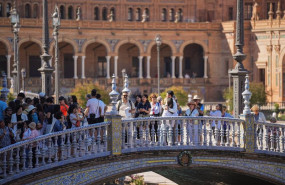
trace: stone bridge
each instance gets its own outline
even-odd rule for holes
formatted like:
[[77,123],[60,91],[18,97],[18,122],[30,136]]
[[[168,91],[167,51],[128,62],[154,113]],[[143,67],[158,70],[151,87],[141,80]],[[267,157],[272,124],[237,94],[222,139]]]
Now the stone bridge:
[[140,118],[124,120],[116,116],[108,116],[105,122],[85,127],[72,129],[46,135],[28,141],[20,142],[0,150],[2,170],[1,184],[91,184],[103,182],[110,178],[114,178],[138,172],[142,172],[156,168],[175,167],[189,168],[202,167],[211,167],[224,168],[255,176],[262,179],[280,184],[285,184],[285,125],[254,122],[252,116],[248,115],[241,119],[237,119],[206,117],[180,117]]

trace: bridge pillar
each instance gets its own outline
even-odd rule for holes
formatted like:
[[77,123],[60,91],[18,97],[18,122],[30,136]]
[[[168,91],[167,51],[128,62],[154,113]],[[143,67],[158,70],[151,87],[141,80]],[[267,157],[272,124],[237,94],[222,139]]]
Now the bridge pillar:
[[245,149],[246,153],[254,153],[255,146],[256,140],[254,130],[254,115],[250,114],[245,115],[243,114],[239,117],[244,120],[245,120],[244,129],[245,134],[244,132],[245,137],[244,141]]
[[109,120],[111,123],[110,128],[109,126],[107,131],[111,134],[108,134],[108,145],[107,147],[108,151],[111,151],[111,155],[120,155],[122,152],[122,121],[121,116],[117,115],[107,115],[105,116],[108,122]]

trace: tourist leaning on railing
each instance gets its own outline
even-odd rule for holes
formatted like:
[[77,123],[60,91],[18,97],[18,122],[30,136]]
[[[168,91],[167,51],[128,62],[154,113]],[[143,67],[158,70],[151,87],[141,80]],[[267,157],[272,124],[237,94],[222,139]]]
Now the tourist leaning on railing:
[[[218,104],[217,106],[216,104],[216,110],[214,111],[212,111],[212,106],[210,109],[210,116],[215,117],[222,117],[222,111],[221,113],[222,109],[222,104]],[[214,137],[215,135],[215,133],[216,125],[214,120],[211,125],[212,129],[214,133]],[[218,121],[217,129],[220,130],[221,126],[221,121]]]
[[16,113],[12,115],[11,121],[13,125],[14,128],[13,128],[16,133],[16,139],[17,141],[21,140],[22,136],[22,134],[23,134],[25,130],[24,129],[24,124],[27,120],[28,121],[27,115],[23,114],[22,110],[22,106],[21,105],[17,107],[16,108]]
[[3,120],[0,120],[0,148],[2,148],[8,146],[12,144],[11,142],[11,138],[15,137],[14,136],[13,132],[10,130],[9,129],[6,125],[5,127],[5,124]]
[[196,103],[193,101],[189,102],[188,101],[187,106],[190,107],[186,110],[185,115],[186,116],[192,117],[196,117],[199,116],[199,113],[197,109],[196,108]]

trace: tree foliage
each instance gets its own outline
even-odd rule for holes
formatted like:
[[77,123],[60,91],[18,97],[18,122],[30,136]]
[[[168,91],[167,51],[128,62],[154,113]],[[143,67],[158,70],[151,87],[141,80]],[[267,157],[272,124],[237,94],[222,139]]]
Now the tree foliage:
[[182,86],[173,86],[171,87],[170,87],[166,89],[161,93],[161,97],[164,99],[166,97],[167,91],[171,90],[173,91],[175,96],[177,99],[180,106],[185,106],[187,104],[188,98],[188,93],[184,90]]
[[74,89],[73,88],[70,94],[71,95],[75,95],[77,97],[79,105],[85,108],[86,106],[87,101],[86,99],[86,95],[91,93],[92,89],[96,89],[98,94],[101,94],[101,98],[103,102],[107,105],[108,105],[110,101],[109,97],[109,93],[108,92],[104,87],[91,83],[85,83],[81,85],[76,85]]
[[[266,93],[264,85],[261,83],[250,83],[250,91],[252,94],[250,101],[250,106],[251,106],[255,104],[261,105],[265,105],[267,101],[267,93]],[[234,110],[233,109],[233,88],[229,89],[228,87],[224,92],[223,94],[223,98],[227,101],[230,111]]]

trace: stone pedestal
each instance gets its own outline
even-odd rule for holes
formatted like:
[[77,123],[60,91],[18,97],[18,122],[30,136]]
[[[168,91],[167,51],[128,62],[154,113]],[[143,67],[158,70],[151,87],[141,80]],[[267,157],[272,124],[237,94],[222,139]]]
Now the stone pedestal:
[[254,153],[255,146],[256,140],[255,136],[254,121],[254,115],[250,114],[246,115],[241,114],[240,117],[241,119],[245,120],[244,128],[245,140],[244,139],[245,151],[248,153]]
[[120,155],[122,152],[122,123],[121,116],[117,115],[108,115],[104,118],[106,118],[106,120],[111,122],[111,124],[108,128],[108,136],[107,141],[108,139],[108,145],[107,149],[109,152],[110,150],[112,155]]

